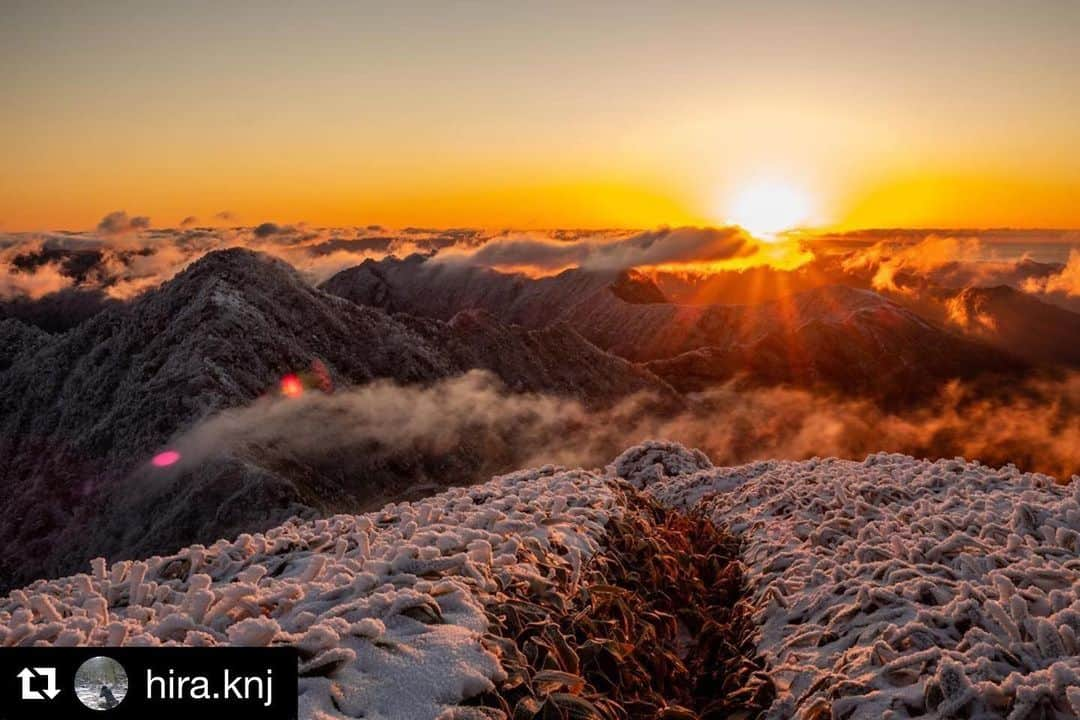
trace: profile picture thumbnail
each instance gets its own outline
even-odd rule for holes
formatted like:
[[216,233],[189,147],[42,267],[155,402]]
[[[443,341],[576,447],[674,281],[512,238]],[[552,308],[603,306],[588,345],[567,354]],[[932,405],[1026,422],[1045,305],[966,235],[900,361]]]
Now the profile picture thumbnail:
[[97,656],[87,660],[80,666],[75,675],[75,693],[82,704],[91,709],[105,711],[116,707],[123,701],[128,689],[128,676],[122,665],[111,657]]

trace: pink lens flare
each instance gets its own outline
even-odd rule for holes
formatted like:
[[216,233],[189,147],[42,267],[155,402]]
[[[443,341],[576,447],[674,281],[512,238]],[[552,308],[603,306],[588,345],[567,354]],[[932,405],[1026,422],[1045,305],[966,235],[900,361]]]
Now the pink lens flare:
[[151,461],[152,464],[157,467],[167,467],[172,465],[179,461],[181,457],[179,452],[171,450],[167,450],[160,453],[153,457]]
[[290,374],[283,377],[280,384],[282,394],[287,397],[293,398],[298,397],[302,394],[304,389],[303,384],[299,377],[294,374]]

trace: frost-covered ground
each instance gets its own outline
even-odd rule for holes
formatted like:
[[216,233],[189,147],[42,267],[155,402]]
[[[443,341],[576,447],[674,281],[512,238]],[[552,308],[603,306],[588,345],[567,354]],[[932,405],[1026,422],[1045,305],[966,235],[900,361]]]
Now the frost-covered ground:
[[483,606],[497,587],[517,582],[542,583],[539,570],[561,568],[572,583],[588,557],[598,549],[608,517],[617,511],[607,482],[597,473],[544,469],[508,475],[479,486],[453,490],[422,502],[388,506],[378,513],[286,524],[265,533],[186,549],[173,557],[107,565],[96,560],[91,573],[32,585],[0,601],[0,643],[7,645],[295,644],[301,649],[300,712],[301,718],[379,718],[409,720],[453,716],[457,702],[492,688],[504,675],[497,657],[480,642],[488,623]]
[[764,654],[779,694],[769,718],[903,718],[924,716],[978,718],[1070,718],[1080,716],[1080,483],[1056,487],[1051,478],[954,460],[930,462],[897,455],[877,454],[860,463],[833,459],[802,462],[759,462],[747,466],[686,473],[695,464],[688,453],[680,453],[683,474],[656,472],[648,491],[665,503],[698,508],[745,539],[744,555],[761,623],[760,651]]
[[589,558],[604,549],[606,522],[624,512],[615,485],[623,479],[675,508],[697,508],[744,537],[744,556],[761,627],[759,645],[778,693],[768,715],[773,718],[1064,718],[1080,716],[1080,484],[1058,487],[1048,477],[954,461],[929,462],[878,454],[864,461],[763,462],[735,468],[714,468],[704,455],[673,445],[652,443],[630,449],[603,472],[540,468],[369,514],[286,524],[267,532],[185,549],[175,556],[114,564],[96,561],[90,573],[32,585],[0,600],[0,644],[54,644],[295,644],[301,649],[301,718],[476,718],[461,702],[496,686],[505,677],[496,645],[485,641],[486,607],[501,599],[500,588],[530,586],[538,594],[575,587]]

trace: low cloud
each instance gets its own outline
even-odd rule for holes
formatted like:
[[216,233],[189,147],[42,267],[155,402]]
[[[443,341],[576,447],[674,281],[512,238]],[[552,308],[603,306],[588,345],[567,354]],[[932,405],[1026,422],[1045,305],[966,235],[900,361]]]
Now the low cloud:
[[682,227],[666,228],[623,236],[601,233],[564,239],[550,235],[511,235],[494,238],[474,248],[453,248],[436,256],[436,261],[475,264],[494,268],[517,269],[538,274],[548,274],[573,267],[601,271],[616,271],[629,268],[665,266],[669,267],[752,260],[760,255],[762,264],[769,263],[761,243],[739,227]]
[[[1039,262],[1026,257],[995,257],[995,248],[980,238],[945,235],[918,236],[908,233],[891,238],[876,234],[854,239],[863,245],[840,255],[812,254],[808,247],[824,247],[831,239],[762,243],[738,228],[664,228],[648,231],[566,229],[525,233],[469,229],[389,228],[378,225],[329,228],[271,222],[245,227],[196,227],[198,220],[190,215],[175,228],[149,228],[149,219],[117,211],[105,217],[98,232],[0,235],[0,296],[39,297],[59,289],[100,290],[113,298],[128,299],[167,280],[206,253],[237,246],[268,253],[289,263],[316,284],[349,267],[390,256],[435,255],[436,262],[482,266],[545,276],[573,267],[609,272],[630,267],[662,269],[669,274],[700,273],[712,278],[719,270],[750,283],[750,269],[784,271],[798,268],[804,274],[781,285],[794,290],[808,283],[847,282],[898,294],[917,295],[931,285],[950,288],[1007,284],[1064,307],[1080,310],[1080,259],[1073,257],[1067,265]],[[714,302],[741,302],[719,295]],[[234,217],[225,211],[214,219]]]
[[121,211],[107,215],[98,231],[88,232],[0,234],[0,298],[39,298],[67,287],[85,291],[98,290],[115,299],[127,300],[168,280],[208,252],[239,246],[267,253],[292,264],[315,285],[347,267],[389,255],[428,254],[452,245],[470,246],[486,237],[477,231],[417,231],[408,234],[391,232],[383,228],[315,228],[302,223],[283,225],[268,222],[256,227],[222,228],[195,227],[198,219],[190,215],[176,228],[149,228],[146,218],[131,218]]
[[871,403],[785,388],[747,390],[731,383],[692,397],[686,409],[675,414],[657,412],[654,398],[636,395],[603,412],[590,411],[575,400],[550,396],[509,393],[492,374],[475,371],[428,386],[403,386],[381,381],[329,395],[311,391],[300,398],[266,398],[247,408],[225,411],[177,439],[171,447],[180,451],[188,467],[229,454],[271,466],[286,467],[324,462],[319,458],[347,458],[353,453],[376,453],[388,458],[455,453],[464,448],[500,459],[499,471],[546,463],[591,467],[605,463],[626,446],[647,439],[672,439],[703,450],[720,466],[762,459],[803,459],[828,455],[856,459],[883,450],[934,458],[961,456],[996,466],[1013,463],[1025,470],[1045,472],[1065,481],[1080,469],[1080,374],[1057,380],[1036,380],[999,397],[988,398],[984,389],[955,382],[930,404],[900,413],[885,412]]
[[496,377],[484,371],[472,371],[462,376],[427,386],[400,386],[384,380],[332,394],[310,391],[298,398],[266,397],[248,407],[226,411],[204,422],[174,443],[185,464],[195,464],[225,453],[280,453],[282,457],[311,458],[321,453],[364,448],[392,454],[409,452],[450,453],[470,439],[512,444],[526,456],[546,445],[555,443],[566,426],[585,423],[589,415],[576,401],[540,395],[517,395],[506,392]]
[[110,269],[111,280],[105,288],[110,297],[121,300],[131,299],[144,291],[154,287],[184,269],[202,254],[186,252],[182,248],[172,244],[162,244],[153,248],[153,252],[136,252],[126,256],[112,255]]
[[1024,282],[1023,289],[1030,293],[1060,294],[1070,297],[1080,296],[1080,250],[1074,249],[1070,251],[1067,263],[1059,272],[1041,277],[1031,277]]
[[979,335],[992,336],[998,332],[998,324],[994,315],[968,303],[962,294],[946,300],[944,304],[946,318],[949,323],[969,333]]
[[843,261],[843,269],[847,272],[871,272],[871,284],[874,289],[899,293],[912,292],[904,283],[898,283],[898,277],[902,273],[925,276],[952,264],[975,262],[980,258],[982,247],[978,238],[957,238],[931,235],[913,244],[880,241],[870,247],[852,254]]
[[[910,232],[844,253],[835,269],[840,270],[837,280],[844,281],[844,275],[866,283],[875,290],[924,299],[936,289],[957,290],[970,287],[985,288],[1005,285],[1025,292],[1044,302],[1052,303],[1073,311],[1080,311],[1080,250],[1072,248],[1066,263],[1035,259],[1027,253],[1036,246],[1066,248],[1068,243],[1080,243],[1080,235],[1063,231],[984,231],[978,236],[931,235],[918,238]],[[948,314],[961,327],[980,327],[979,318],[966,317],[956,308],[948,308]],[[823,266],[828,271],[830,261],[826,260]],[[996,241],[988,241],[983,234]]]
[[198,249],[175,242],[158,242],[150,231],[136,235],[111,236],[107,241],[95,236],[74,235],[21,238],[0,250],[0,299],[22,298],[34,300],[65,289],[102,293],[114,299],[126,299],[167,279],[202,254]]
[[[1031,231],[1014,238],[999,231],[984,231],[971,235],[939,234],[919,235],[909,232],[900,232],[894,237],[884,237],[867,246],[849,250],[843,254],[841,263],[843,271],[868,277],[876,289],[897,292],[908,292],[922,283],[930,283],[950,289],[1004,285],[1040,292],[1046,287],[1056,284],[1052,278],[1064,272],[1060,262],[1038,261],[1025,252],[1017,252],[1017,248],[1052,247],[1066,247],[1070,244],[1080,244],[1080,237],[1053,231]],[[823,244],[836,243],[836,236],[826,236],[815,241]],[[1066,276],[1058,289],[1074,285]],[[849,235],[840,236],[842,241],[849,242]],[[1080,272],[1080,261],[1077,261],[1075,272]],[[880,234],[874,233],[869,238],[878,238]]]
[[[0,297],[38,298],[61,289],[98,290],[115,299],[127,300],[168,280],[207,253],[232,247],[243,247],[273,255],[291,264],[315,285],[340,271],[371,259],[378,260],[388,256],[406,257],[413,254],[458,253],[460,258],[490,243],[501,244],[510,237],[506,232],[492,233],[467,228],[447,229],[406,228],[397,231],[379,226],[321,228],[301,223],[283,224],[268,222],[252,227],[196,227],[198,219],[191,215],[174,228],[148,228],[149,221],[120,211],[108,214],[95,232],[0,234]],[[606,247],[594,258],[599,265],[616,252],[648,253],[662,235],[661,244],[678,247],[679,231],[659,231],[656,238],[626,232],[556,231],[549,235],[533,234],[530,241],[549,246],[568,244],[556,238],[573,237],[576,242],[594,245],[635,236],[635,244]]]
[[51,263],[37,268],[33,273],[24,273],[16,271],[9,265],[0,266],[0,299],[6,300],[14,298],[27,298],[36,300],[46,295],[71,287],[73,283],[71,279],[63,274],[58,264]]

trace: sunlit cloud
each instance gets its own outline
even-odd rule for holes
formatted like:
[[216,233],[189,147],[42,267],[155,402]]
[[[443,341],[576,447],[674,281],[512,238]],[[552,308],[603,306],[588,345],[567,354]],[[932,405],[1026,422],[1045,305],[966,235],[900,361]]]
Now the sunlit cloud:
[[[1066,262],[1034,259],[1030,254],[1034,248],[1056,248],[1055,255],[1080,242],[1080,237],[1069,231],[1035,231],[991,230],[963,236],[939,234],[919,235],[913,231],[896,231],[896,238],[878,239],[884,231],[868,231],[841,236],[842,243],[860,237],[876,240],[873,244],[847,251],[840,261],[843,272],[867,279],[873,289],[912,297],[924,295],[935,287],[948,290],[1008,286],[1071,310],[1080,310],[1080,250],[1071,249]],[[967,329],[987,331],[988,317],[979,318],[957,302],[945,310],[951,323]],[[836,241],[835,236],[824,241]]]
[[998,330],[997,321],[993,315],[976,307],[970,307],[962,293],[945,301],[946,317],[950,323],[970,333],[991,335]]
[[1074,249],[1070,251],[1067,263],[1058,273],[1040,278],[1030,278],[1026,280],[1023,287],[1026,291],[1034,293],[1045,293],[1049,294],[1060,293],[1070,297],[1080,296],[1080,250]]
[[102,229],[90,232],[0,234],[0,298],[38,298],[68,288],[99,290],[114,299],[127,300],[163,283],[209,252],[237,246],[268,253],[291,264],[314,284],[367,259],[380,259],[392,254],[402,257],[415,253],[428,254],[450,246],[474,247],[491,236],[470,230],[411,230],[391,231],[381,227],[316,228],[302,223],[286,224],[266,223],[253,227],[196,227],[197,219],[190,215],[177,228],[150,228],[146,218],[131,217],[122,211],[108,214],[102,221]]
[[[110,299],[129,300],[166,281],[208,252],[233,247],[243,247],[269,254],[290,264],[315,285],[339,272],[368,260],[423,254],[439,263],[472,265],[536,276],[550,275],[572,268],[608,273],[631,268],[675,274],[714,275],[762,268],[781,272],[810,268],[827,268],[828,262],[842,263],[835,275],[846,274],[879,291],[910,295],[921,290],[920,282],[951,288],[1009,285],[1067,307],[1078,303],[1080,259],[1064,265],[996,254],[998,246],[976,235],[935,233],[919,235],[909,231],[850,234],[839,239],[859,241],[841,256],[829,254],[830,235],[820,238],[808,233],[780,234],[765,242],[740,227],[679,227],[645,231],[615,230],[485,231],[473,229],[391,228],[380,225],[329,228],[269,221],[254,226],[202,227],[150,228],[122,213],[112,213],[101,221],[113,231],[0,235],[0,297],[36,299],[64,289],[99,290]],[[1060,244],[1070,240],[1058,233],[1048,236]],[[1024,238],[1037,242],[1043,235],[1027,233]]]
[[435,256],[436,262],[471,264],[506,270],[519,270],[534,274],[549,274],[570,268],[580,268],[593,271],[616,271],[631,268],[663,268],[706,267],[734,269],[771,264],[798,255],[803,263],[813,255],[801,250],[793,251],[793,243],[764,244],[740,227],[691,227],[667,228],[614,237],[608,234],[598,234],[567,240],[556,239],[550,235],[526,234],[495,238],[475,248],[453,247]]
[[878,242],[869,248],[853,254],[842,263],[845,271],[867,270],[873,273],[871,282],[875,289],[903,293],[910,291],[896,280],[901,272],[926,274],[950,263],[977,260],[980,256],[981,245],[977,238],[941,237],[932,235],[914,244],[904,244],[886,241]]
[[0,298],[5,299],[16,297],[23,297],[34,299],[65,289],[72,285],[72,280],[64,275],[56,264],[50,263],[37,269],[31,274],[15,272],[8,266],[0,267]]

